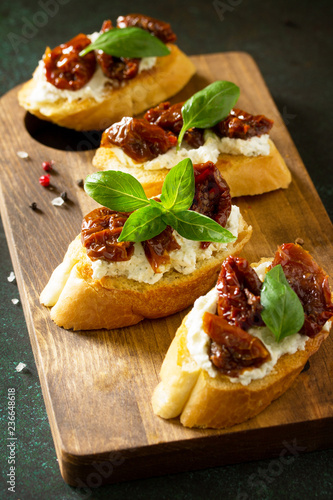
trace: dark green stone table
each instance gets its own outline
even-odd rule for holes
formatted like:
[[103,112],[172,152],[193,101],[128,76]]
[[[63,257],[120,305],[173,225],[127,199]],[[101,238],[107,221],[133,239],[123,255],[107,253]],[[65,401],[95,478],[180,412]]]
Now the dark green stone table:
[[[279,109],[327,211],[333,217],[332,141],[332,76],[332,1],[279,1],[249,0],[201,1],[197,0],[179,1],[142,2],[57,0],[34,1],[22,0],[3,0],[0,7],[1,56],[0,89],[1,94],[29,78],[47,44],[52,47],[67,40],[80,31],[88,33],[96,30],[106,17],[115,20],[118,15],[138,11],[169,21],[178,36],[178,44],[189,55],[235,50],[249,52],[256,61]],[[296,449],[287,462],[278,458],[136,481],[103,487],[97,490],[72,488],[64,483],[60,474],[22,308],[12,303],[12,298],[19,298],[16,283],[7,281],[12,266],[2,225],[0,231],[0,258],[1,384],[1,420],[0,467],[3,472],[0,498],[31,499],[154,499],[187,499],[216,498],[245,500],[250,499],[333,499],[333,450],[325,450],[309,453],[301,453]],[[9,448],[7,444],[7,400],[8,388],[16,388],[16,425],[17,445],[16,492],[9,492],[7,480]],[[20,361],[25,363],[28,369],[19,373],[14,369]]]

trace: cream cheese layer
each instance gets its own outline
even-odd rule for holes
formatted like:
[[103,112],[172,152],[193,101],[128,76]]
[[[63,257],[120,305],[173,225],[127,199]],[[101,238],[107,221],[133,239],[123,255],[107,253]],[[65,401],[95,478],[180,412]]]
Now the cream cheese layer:
[[[209,355],[210,338],[203,329],[203,316],[206,311],[215,314],[217,309],[218,293],[215,287],[207,294],[197,299],[194,304],[193,308],[189,314],[186,321],[187,332],[187,346],[193,360],[212,377],[216,377],[219,372],[210,360]],[[261,379],[270,373],[273,369],[280,357],[286,354],[293,354],[299,350],[304,350],[308,337],[297,333],[284,338],[281,342],[277,342],[273,333],[267,326],[251,328],[247,331],[252,335],[258,337],[263,343],[271,355],[271,359],[258,368],[246,370],[237,377],[229,377],[230,381],[234,383],[240,383],[247,386],[251,381]],[[258,266],[255,270],[262,281],[264,281],[265,269],[271,262],[264,262]],[[328,332],[331,322],[327,322],[324,327]]]

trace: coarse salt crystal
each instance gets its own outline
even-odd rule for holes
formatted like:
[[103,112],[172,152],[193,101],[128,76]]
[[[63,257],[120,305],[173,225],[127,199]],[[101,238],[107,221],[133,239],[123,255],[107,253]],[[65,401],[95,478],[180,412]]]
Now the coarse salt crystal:
[[18,151],[17,154],[18,157],[22,159],[27,159],[29,158],[29,154],[27,152],[23,151]]
[[13,271],[12,270],[10,274],[7,278],[8,282],[13,282],[15,279],[15,275]]
[[14,298],[12,299],[11,300],[14,305],[15,305],[19,303],[19,299],[15,298]]
[[51,203],[55,206],[59,206],[63,205],[65,201],[64,199],[60,197],[57,197],[53,199]]
[[26,364],[21,362],[16,366],[16,371],[19,372],[23,371],[26,367]]

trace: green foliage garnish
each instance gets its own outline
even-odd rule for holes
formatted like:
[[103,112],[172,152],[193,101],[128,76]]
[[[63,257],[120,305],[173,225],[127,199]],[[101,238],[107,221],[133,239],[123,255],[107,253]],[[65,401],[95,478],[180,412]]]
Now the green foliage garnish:
[[175,216],[176,220],[175,228],[180,235],[190,240],[228,243],[235,240],[235,237],[227,230],[210,218],[194,211],[187,210],[172,214]]
[[[149,205],[139,209],[132,214],[126,222],[120,235],[117,241],[133,241],[138,242],[150,239],[159,234],[165,229],[167,225],[163,220],[161,216],[161,211],[156,207],[154,207]],[[129,219],[130,223],[128,224]]]
[[240,88],[233,83],[226,81],[216,81],[195,94],[185,102],[182,108],[183,125],[178,138],[178,149],[180,146],[184,135],[187,130],[193,127],[204,128],[208,128],[212,127],[222,120],[226,118],[238,99],[240,94]]
[[[142,185],[131,175],[126,173],[113,171],[103,171],[94,173],[88,176],[85,181],[85,190],[89,196],[102,205],[116,211],[123,212],[130,212],[146,206],[149,204]],[[112,208],[109,204],[112,199]]]
[[98,172],[88,176],[85,182],[85,191],[96,201],[112,210],[124,212],[133,212],[127,220],[117,241],[129,241],[140,242],[154,237],[161,233],[168,224],[182,236],[190,240],[228,243],[236,239],[230,232],[208,217],[188,210],[194,199],[195,189],[193,165],[191,159],[185,159],[172,168],[165,178],[160,202],[147,198],[141,185],[132,175],[121,172],[113,171]]
[[178,211],[186,210],[192,205],[195,189],[194,171],[192,161],[189,159],[185,159],[178,163],[177,168],[172,168],[167,175],[167,182],[164,182],[160,199],[164,207],[169,210]]
[[277,342],[288,336],[298,332],[302,328],[304,321],[304,311],[301,303],[297,295],[290,286],[286,278],[281,265],[277,265],[266,274],[261,293],[261,303],[264,308],[261,314],[263,320],[267,326],[274,334]]
[[101,50],[107,54],[117,57],[135,58],[139,58],[157,56],[165,56],[171,53],[169,49],[161,40],[142,29],[137,27],[128,27],[120,29],[116,28],[112,29],[101,34],[98,38],[79,53],[81,57],[94,50]]

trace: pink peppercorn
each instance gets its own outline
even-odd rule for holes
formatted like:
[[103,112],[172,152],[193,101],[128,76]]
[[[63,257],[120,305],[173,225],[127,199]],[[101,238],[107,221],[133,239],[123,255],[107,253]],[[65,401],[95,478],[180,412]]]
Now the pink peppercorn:
[[44,161],[42,164],[42,168],[46,171],[51,171],[52,169],[52,162]]
[[39,178],[39,182],[42,186],[47,187],[50,185],[50,175],[44,175]]

